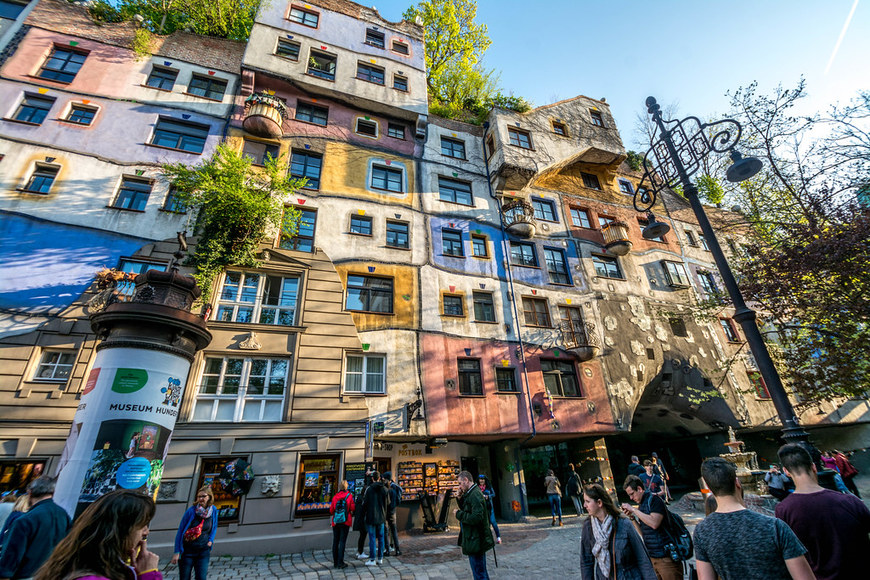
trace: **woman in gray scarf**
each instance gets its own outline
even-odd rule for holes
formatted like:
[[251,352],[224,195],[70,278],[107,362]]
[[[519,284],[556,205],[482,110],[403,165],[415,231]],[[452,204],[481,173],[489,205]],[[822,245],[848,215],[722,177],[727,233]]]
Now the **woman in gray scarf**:
[[656,576],[647,552],[640,537],[629,520],[623,517],[609,494],[597,483],[584,488],[584,506],[590,516],[583,526],[581,538],[581,580],[656,580]]

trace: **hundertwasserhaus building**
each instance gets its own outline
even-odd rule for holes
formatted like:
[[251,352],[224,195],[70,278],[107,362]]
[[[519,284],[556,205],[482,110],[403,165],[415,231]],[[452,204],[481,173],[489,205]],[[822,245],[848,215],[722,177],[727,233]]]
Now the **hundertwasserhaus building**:
[[[583,479],[619,491],[629,455],[658,452],[671,472],[672,485],[694,488],[701,458],[721,453],[729,425],[763,458],[774,459],[780,426],[769,396],[727,308],[710,318],[696,316],[697,306],[720,292],[718,274],[687,202],[675,194],[664,196],[654,211],[672,230],[656,241],[641,238],[646,218],[631,206],[641,176],[625,165],[626,152],[606,101],[581,96],[521,113],[495,108],[481,127],[428,115],[422,27],[412,22],[388,22],[375,10],[344,0],[264,4],[246,43],[178,33],[156,39],[147,59],[131,50],[135,22],[96,26],[83,7],[56,0],[29,3],[3,1],[0,81],[0,354],[0,491],[20,489],[37,473],[54,473],[100,341],[87,322],[96,271],[106,267],[133,273],[169,267],[179,230],[193,231],[196,216],[181,206],[159,170],[163,163],[200,164],[224,141],[262,166],[267,156],[280,157],[307,185],[284,203],[301,211],[300,232],[289,240],[278,235],[262,244],[258,268],[230,268],[218,276],[206,315],[213,341],[193,361],[160,487],[152,537],[157,548],[168,551],[180,518],[198,488],[234,458],[250,462],[257,479],[247,496],[217,495],[221,523],[215,553],[254,554],[294,551],[329,543],[328,502],[341,479],[356,481],[365,462],[393,473],[406,492],[398,519],[407,528],[422,524],[417,495],[452,491],[459,469],[488,474],[498,489],[498,516],[513,521],[545,500],[543,475],[575,462]],[[850,449],[866,445],[867,400],[810,408],[800,417],[819,443]],[[733,213],[709,207],[733,259],[743,252]],[[132,294],[131,282],[117,287],[120,301]]]

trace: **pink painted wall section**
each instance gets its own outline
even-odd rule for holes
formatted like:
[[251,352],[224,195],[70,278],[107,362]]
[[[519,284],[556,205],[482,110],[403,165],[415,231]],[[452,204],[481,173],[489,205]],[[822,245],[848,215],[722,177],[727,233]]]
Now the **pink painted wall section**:
[[[425,333],[421,339],[421,352],[424,395],[430,435],[439,436],[466,434],[482,435],[515,434],[531,433],[530,416],[524,392],[517,393],[496,394],[495,368],[503,366],[502,360],[509,360],[509,366],[519,369],[519,364],[515,356],[515,345],[504,342],[484,342]],[[459,396],[457,358],[480,358],[484,396]],[[451,390],[444,385],[448,379],[456,380],[457,387]],[[521,378],[517,371],[517,381]]]
[[[421,337],[421,361],[424,393],[430,436],[532,434],[525,382],[517,356],[515,343],[462,339],[433,334],[426,334]],[[582,397],[552,397],[552,404],[558,428],[554,428],[553,420],[550,415],[540,362],[541,357],[571,360],[563,351],[558,358],[553,351],[529,350],[526,354],[528,377],[532,401],[541,405],[542,413],[535,418],[535,427],[539,435],[574,433],[578,434],[612,433],[615,429],[609,402],[602,378],[600,363],[595,360],[584,363],[574,362],[581,382]],[[484,396],[465,396],[459,394],[457,358],[475,358],[480,360]],[[506,366],[515,369],[520,393],[497,393],[496,388],[495,369]],[[455,389],[448,386],[449,380],[457,382]]]
[[[283,122],[284,137],[300,136],[339,139],[362,147],[386,149],[396,153],[410,156],[415,155],[414,125],[404,120],[392,119],[363,110],[353,109],[329,99],[311,96],[269,76],[256,74],[254,80],[253,92],[274,91],[274,95],[285,100],[288,107],[288,119]],[[295,120],[297,106],[300,101],[329,108],[327,127]],[[366,117],[379,124],[379,137],[375,139],[359,135],[354,132],[357,117]],[[247,90],[250,72],[245,74],[243,92],[233,113],[231,123],[241,128],[244,117],[244,97],[250,94]],[[388,136],[388,125],[389,121],[404,126],[405,139],[399,139]]]

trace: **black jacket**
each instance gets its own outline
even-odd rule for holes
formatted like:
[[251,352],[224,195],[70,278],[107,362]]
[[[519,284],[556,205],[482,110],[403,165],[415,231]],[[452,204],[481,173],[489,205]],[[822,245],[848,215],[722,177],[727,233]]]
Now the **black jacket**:
[[47,560],[56,546],[66,535],[70,526],[70,519],[67,513],[49,498],[41,501],[31,508],[27,513],[16,520],[9,531],[0,560],[0,578],[31,578]]
[[385,523],[389,507],[389,493],[382,481],[375,481],[366,491],[364,497],[364,504],[365,524],[377,526]]
[[389,504],[387,513],[391,516],[395,513],[396,508],[400,505],[402,498],[402,489],[399,485],[392,481],[389,487]]

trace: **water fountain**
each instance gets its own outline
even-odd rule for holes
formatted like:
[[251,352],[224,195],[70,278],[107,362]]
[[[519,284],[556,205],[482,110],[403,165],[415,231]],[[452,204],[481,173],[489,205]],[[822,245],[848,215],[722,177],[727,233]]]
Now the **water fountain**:
[[759,469],[758,465],[757,454],[753,451],[746,451],[744,442],[737,440],[733,427],[728,427],[729,440],[723,444],[730,449],[730,452],[721,454],[719,456],[737,465],[737,476],[741,483],[745,493],[754,493],[759,495],[763,495],[767,493],[766,485],[764,481],[765,472]]

